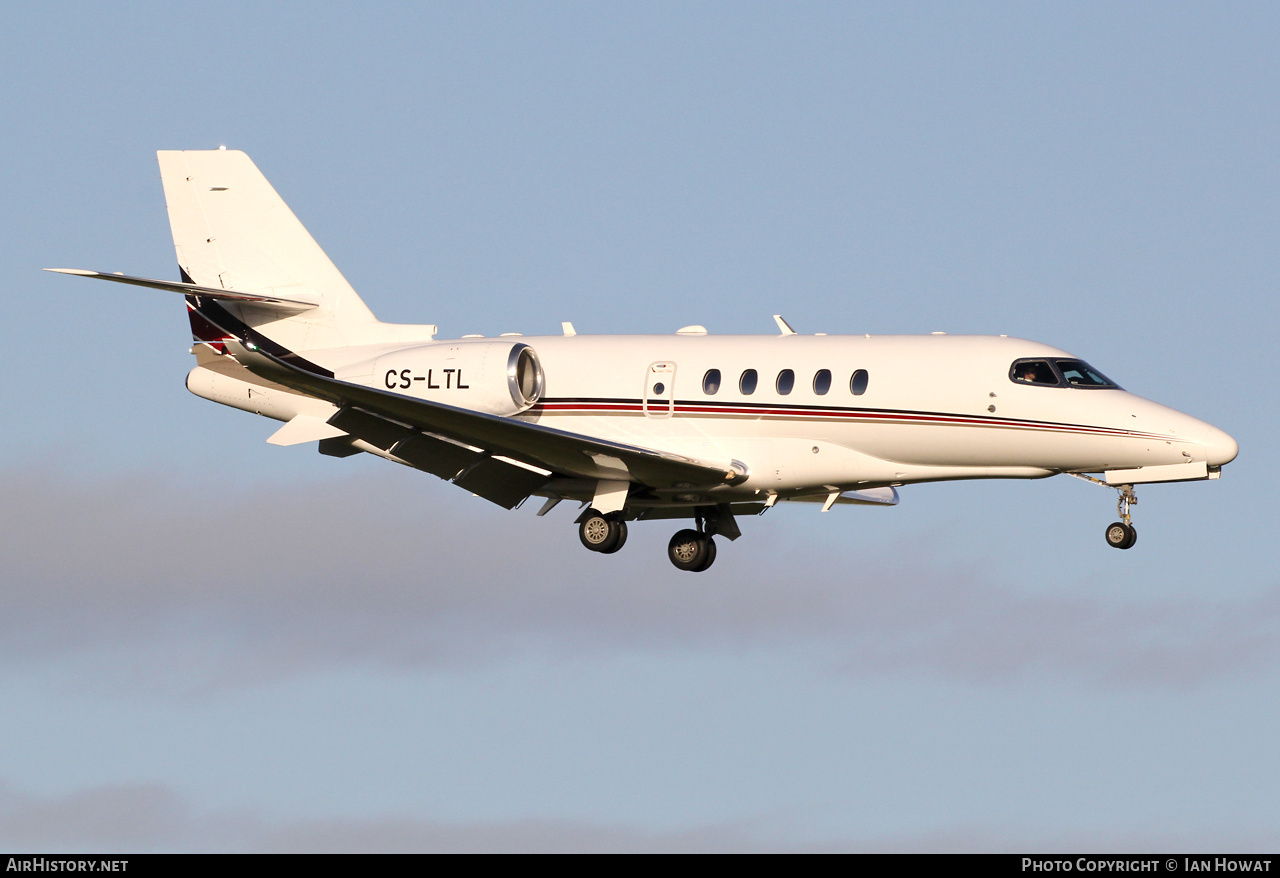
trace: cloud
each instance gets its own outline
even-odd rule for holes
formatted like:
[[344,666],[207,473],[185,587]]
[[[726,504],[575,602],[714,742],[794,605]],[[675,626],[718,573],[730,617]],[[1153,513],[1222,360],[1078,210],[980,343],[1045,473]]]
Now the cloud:
[[368,818],[327,818],[304,820],[269,820],[250,808],[233,811],[202,811],[173,789],[160,784],[118,784],[93,787],[53,796],[32,795],[0,782],[0,844],[10,851],[115,852],[193,851],[198,852],[622,852],[768,850],[744,828],[730,825],[709,825],[686,830],[646,831],[621,826],[546,819],[464,823],[399,815]]
[[0,839],[11,848],[30,850],[149,850],[166,847],[188,837],[191,812],[179,795],[161,784],[123,784],[88,788],[60,796],[36,796],[15,789],[7,784],[0,784]]
[[0,473],[0,546],[3,562],[0,662],[53,661],[90,655],[133,664],[149,686],[167,675],[173,686],[232,685],[352,663],[395,668],[442,668],[497,661],[531,650],[563,655],[634,651],[781,649],[795,651],[839,673],[919,672],[978,680],[1004,679],[1044,671],[1109,685],[1187,686],[1272,665],[1280,652],[1280,587],[1234,600],[1185,599],[1156,604],[1093,596],[1031,592],[950,556],[942,540],[898,552],[888,547],[850,576],[840,547],[800,541],[780,550],[764,538],[743,540],[722,553],[715,569],[696,578],[670,568],[661,552],[632,546],[612,557],[582,551],[567,513],[557,510],[545,520],[497,509],[421,475],[396,472],[370,479],[336,479],[321,485],[253,484],[181,484],[153,478],[74,479],[38,468]]
[[74,852],[303,852],[326,853],[417,852],[977,852],[1086,851],[1093,853],[1145,853],[1194,849],[1206,854],[1272,849],[1277,839],[1273,830],[1237,826],[1188,830],[1115,827],[1097,831],[1035,831],[1012,826],[950,826],[888,836],[850,836],[801,841],[778,835],[779,827],[757,819],[703,824],[678,829],[652,830],[617,824],[547,819],[459,822],[412,815],[387,815],[368,818],[268,819],[251,808],[202,811],[173,789],[159,784],[120,784],[87,788],[60,795],[36,796],[0,782],[0,845],[11,851]]

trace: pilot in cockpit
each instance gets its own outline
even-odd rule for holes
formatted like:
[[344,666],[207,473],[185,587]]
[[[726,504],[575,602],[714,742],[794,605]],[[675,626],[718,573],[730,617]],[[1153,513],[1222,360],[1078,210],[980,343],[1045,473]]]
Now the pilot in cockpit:
[[1017,380],[1027,383],[1041,385],[1057,385],[1059,381],[1057,376],[1047,361],[1028,361],[1018,365],[1015,373]]

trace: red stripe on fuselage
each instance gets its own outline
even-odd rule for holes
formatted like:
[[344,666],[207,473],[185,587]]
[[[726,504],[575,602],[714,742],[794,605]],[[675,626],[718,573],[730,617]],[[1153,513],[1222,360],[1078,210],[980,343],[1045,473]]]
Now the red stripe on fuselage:
[[[1169,439],[1161,434],[1130,431],[1106,427],[1048,422],[1016,420],[944,413],[888,411],[884,410],[798,407],[719,405],[676,403],[673,414],[700,416],[728,416],[737,418],[847,421],[851,420],[927,424],[973,426],[1136,437],[1140,438]],[[536,405],[531,413],[564,415],[577,413],[588,414],[604,413],[639,414],[645,411],[639,402],[621,401],[563,401],[549,400]],[[670,410],[667,400],[660,400],[649,407],[665,417]]]

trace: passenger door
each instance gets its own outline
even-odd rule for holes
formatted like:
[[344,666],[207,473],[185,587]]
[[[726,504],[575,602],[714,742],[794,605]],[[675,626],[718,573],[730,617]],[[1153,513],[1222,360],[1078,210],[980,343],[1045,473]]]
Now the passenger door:
[[650,364],[646,371],[645,382],[642,392],[642,409],[647,418],[670,418],[674,411],[674,384],[676,369],[675,363],[670,361],[658,361]]

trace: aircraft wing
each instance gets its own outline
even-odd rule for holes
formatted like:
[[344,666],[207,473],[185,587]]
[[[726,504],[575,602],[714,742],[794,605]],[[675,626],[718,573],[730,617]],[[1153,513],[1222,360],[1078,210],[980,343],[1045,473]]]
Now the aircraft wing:
[[387,451],[414,466],[436,474],[510,509],[556,476],[592,480],[631,481],[653,488],[704,487],[726,483],[742,476],[733,467],[572,433],[516,419],[487,414],[342,381],[326,374],[300,367],[253,343],[226,342],[228,352],[250,372],[313,397],[325,399],[340,409],[327,423]]

